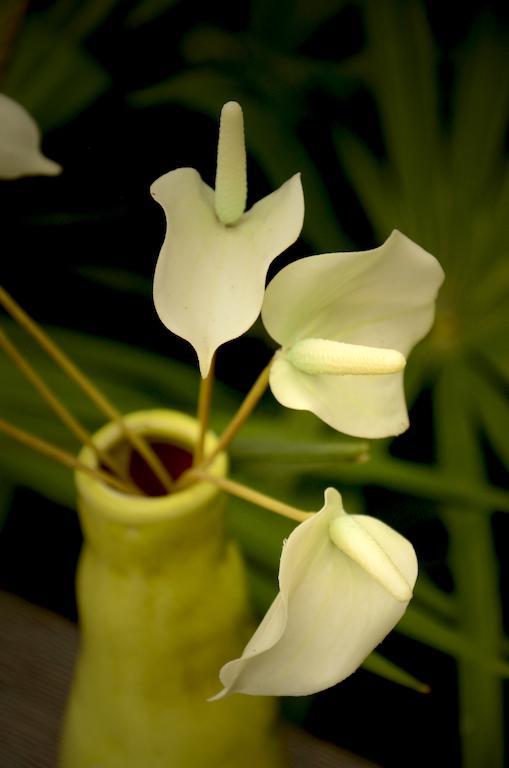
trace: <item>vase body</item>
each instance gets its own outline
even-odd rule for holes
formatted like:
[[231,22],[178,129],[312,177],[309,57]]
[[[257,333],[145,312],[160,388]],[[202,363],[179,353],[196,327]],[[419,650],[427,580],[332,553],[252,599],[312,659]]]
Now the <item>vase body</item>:
[[[236,695],[213,703],[206,700],[221,688],[217,673],[224,662],[239,656],[251,632],[242,563],[235,545],[226,539],[223,526],[223,496],[213,485],[201,483],[168,497],[128,497],[79,472],[77,478],[79,515],[85,539],[76,578],[81,631],[81,645],[64,725],[60,756],[60,768],[239,768],[279,768],[283,765],[278,735],[274,725],[274,704],[271,699]],[[183,415],[165,410],[133,414],[125,419],[131,428],[188,449],[197,437],[197,422]],[[111,448],[120,438],[117,427],[109,424],[94,437],[99,446]],[[210,470],[223,475],[227,469],[225,455],[220,455]],[[86,448],[80,458],[93,465],[96,457]],[[208,435],[209,450],[215,439]]]

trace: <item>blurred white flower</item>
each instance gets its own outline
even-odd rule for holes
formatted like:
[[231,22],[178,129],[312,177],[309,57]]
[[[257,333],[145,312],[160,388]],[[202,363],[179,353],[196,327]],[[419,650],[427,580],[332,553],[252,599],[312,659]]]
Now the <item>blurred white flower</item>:
[[429,330],[433,322],[436,296],[445,274],[436,259],[396,229],[381,247],[362,252],[332,253],[313,256],[294,262],[278,273],[267,288],[262,309],[262,319],[268,332],[283,348],[276,355],[270,374],[270,386],[275,397],[282,405],[299,410],[309,410],[335,429],[348,434],[368,438],[377,438],[399,434],[409,427],[403,384],[405,358],[411,349]]
[[25,176],[46,175],[57,175],[62,171],[61,166],[44,156],[40,150],[40,132],[35,122],[28,112],[19,104],[4,94],[0,94],[0,179],[14,179]]
[[197,352],[202,378],[207,375],[214,352],[222,344],[243,334],[257,319],[262,304],[267,271],[272,260],[296,240],[302,228],[304,209],[303,196],[299,173],[294,176],[276,191],[258,202],[249,211],[244,212],[247,188],[242,110],[236,102],[229,102],[222,108],[215,192],[203,182],[197,171],[191,168],[179,168],[159,178],[151,187],[151,193],[164,209],[167,220],[167,231],[157,264],[154,281],[154,302],[160,319],[167,328],[191,343]]
[[340,495],[333,487],[325,491],[325,504],[321,511],[296,527],[284,545],[279,570],[280,591],[240,658],[226,664],[219,673],[224,688],[214,699],[236,692],[254,695],[305,695],[328,688],[352,674],[398,622],[406,610],[417,576],[417,561],[413,547],[405,538],[381,521],[362,515],[347,515],[343,509]]

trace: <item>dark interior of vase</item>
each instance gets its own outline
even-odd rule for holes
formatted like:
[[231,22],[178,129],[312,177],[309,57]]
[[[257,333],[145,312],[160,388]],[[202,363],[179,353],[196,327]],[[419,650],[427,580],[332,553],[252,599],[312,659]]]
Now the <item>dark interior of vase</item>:
[[[167,492],[152,470],[138,451],[134,450],[126,442],[120,442],[111,449],[110,454],[127,467],[129,475],[135,484],[145,495],[153,497],[166,495]],[[147,440],[152,449],[165,467],[173,480],[177,480],[185,471],[191,467],[193,458],[192,454],[187,448],[154,439]],[[107,467],[102,466],[103,470],[108,471]]]

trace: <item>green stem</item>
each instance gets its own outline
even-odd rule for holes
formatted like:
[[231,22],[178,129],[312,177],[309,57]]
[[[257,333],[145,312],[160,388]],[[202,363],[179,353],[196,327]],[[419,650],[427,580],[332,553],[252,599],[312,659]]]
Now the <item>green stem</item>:
[[193,457],[193,465],[199,465],[203,458],[204,444],[209,422],[210,411],[214,378],[215,360],[215,355],[214,353],[206,379],[200,379],[200,385],[197,416],[200,428],[199,437],[195,449]]
[[212,475],[198,469],[189,471],[188,478],[211,483],[232,495],[262,507],[277,514],[291,519],[300,523],[306,520],[314,514],[303,511],[286,504],[244,485],[230,479]]
[[228,447],[229,444],[243,425],[258,403],[267,388],[269,381],[270,370],[272,363],[272,358],[269,363],[261,372],[239,408],[237,412],[220,437],[213,451],[205,459],[200,468],[204,469],[209,466],[216,456]]

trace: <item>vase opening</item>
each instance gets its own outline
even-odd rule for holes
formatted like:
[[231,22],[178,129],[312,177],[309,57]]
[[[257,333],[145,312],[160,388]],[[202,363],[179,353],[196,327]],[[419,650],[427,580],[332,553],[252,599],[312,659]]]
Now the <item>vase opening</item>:
[[[111,448],[110,453],[122,462],[127,468],[130,477],[138,488],[146,495],[152,497],[166,496],[167,491],[142,456],[125,441],[121,441]],[[193,460],[193,454],[183,446],[160,440],[153,440],[147,441],[174,481],[178,479],[185,471],[191,468]],[[109,471],[107,467],[102,464],[101,468],[105,471]]]
[[[100,480],[78,471],[76,477],[79,497],[116,520],[145,523],[174,515],[179,516],[196,505],[197,501],[204,503],[218,495],[218,491],[211,483],[197,482],[168,493],[154,476],[141,457],[133,449],[131,443],[126,440],[121,427],[117,422],[109,422],[94,434],[94,442],[104,452],[108,454],[124,475],[129,475],[140,488],[142,495],[120,491]],[[173,479],[177,480],[192,464],[194,449],[200,435],[200,426],[197,420],[185,414],[165,409],[153,409],[129,414],[123,417],[124,422],[131,432],[142,435],[156,453]],[[228,469],[228,458],[223,451],[214,457],[208,471],[214,475],[225,476]],[[88,446],[84,446],[79,457],[84,464],[94,469],[99,466],[96,453]],[[210,431],[205,435],[204,448],[205,455],[213,453],[217,445],[217,437]],[[101,464],[102,471],[109,471]]]
[[[191,452],[180,446],[160,441],[150,441],[150,445],[174,481],[178,479],[185,471],[191,468],[193,460],[193,456]],[[149,496],[159,496],[166,495],[166,491],[154,473],[137,451],[131,449],[129,460],[129,474],[137,486]]]

